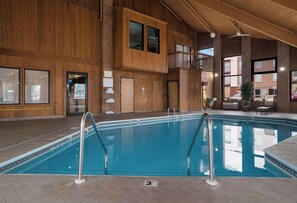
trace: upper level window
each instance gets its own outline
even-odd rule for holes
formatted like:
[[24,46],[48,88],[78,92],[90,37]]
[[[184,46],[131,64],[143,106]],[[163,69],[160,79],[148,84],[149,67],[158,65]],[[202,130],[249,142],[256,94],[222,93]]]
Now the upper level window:
[[49,71],[26,70],[25,70],[25,103],[49,103]]
[[214,48],[205,48],[207,49],[202,49],[198,51],[198,53],[205,54],[205,55],[214,56]]
[[147,51],[149,52],[156,53],[160,53],[160,30],[156,28],[149,26],[147,28]]
[[0,104],[19,104],[19,69],[14,68],[10,68],[0,67]]
[[129,45],[131,49],[144,50],[144,37],[143,32],[144,26],[143,24],[132,21],[129,21],[129,27],[130,45]]
[[266,60],[254,61],[253,65],[253,69],[254,73],[267,72],[275,72],[276,70],[276,59],[270,59]]

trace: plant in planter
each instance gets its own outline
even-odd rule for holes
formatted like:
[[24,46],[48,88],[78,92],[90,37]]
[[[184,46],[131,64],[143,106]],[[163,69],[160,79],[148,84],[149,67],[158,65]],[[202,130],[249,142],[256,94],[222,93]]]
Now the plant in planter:
[[249,111],[251,108],[251,101],[253,97],[254,93],[254,84],[250,81],[246,81],[242,83],[240,87],[242,99],[242,105],[241,105],[243,110],[245,111]]

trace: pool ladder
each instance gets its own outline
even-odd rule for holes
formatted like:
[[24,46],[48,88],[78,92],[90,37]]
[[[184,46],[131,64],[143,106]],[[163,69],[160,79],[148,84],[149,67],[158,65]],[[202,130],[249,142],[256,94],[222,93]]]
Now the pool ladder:
[[105,174],[107,173],[108,161],[107,151],[105,146],[103,142],[100,134],[97,128],[93,117],[91,113],[89,112],[87,112],[83,114],[80,125],[80,146],[79,165],[79,169],[78,178],[73,182],[76,184],[80,184],[85,182],[87,178],[83,178],[82,174],[83,170],[83,166],[84,150],[84,142],[85,126],[86,118],[88,118],[98,137],[104,152],[104,170]]
[[187,153],[187,164],[188,176],[190,176],[190,156],[193,146],[198,135],[202,126],[204,120],[206,119],[207,123],[208,136],[208,140],[209,158],[209,179],[206,180],[206,183],[213,186],[218,184],[216,180],[214,180],[214,167],[213,148],[213,136],[212,125],[212,121],[208,113],[203,113],[200,119],[196,133],[192,141],[189,149]]

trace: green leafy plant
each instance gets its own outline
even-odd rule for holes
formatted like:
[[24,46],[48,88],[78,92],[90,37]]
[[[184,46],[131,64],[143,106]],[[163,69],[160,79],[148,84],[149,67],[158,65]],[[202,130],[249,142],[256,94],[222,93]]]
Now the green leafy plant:
[[245,111],[249,111],[251,108],[251,101],[253,97],[254,93],[254,84],[250,81],[246,81],[242,83],[240,88],[241,92],[242,99],[242,103],[241,105],[243,110]]

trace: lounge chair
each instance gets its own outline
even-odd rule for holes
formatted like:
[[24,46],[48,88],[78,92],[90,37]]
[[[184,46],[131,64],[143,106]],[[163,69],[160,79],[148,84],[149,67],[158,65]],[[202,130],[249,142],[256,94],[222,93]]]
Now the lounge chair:
[[271,114],[274,109],[275,96],[273,95],[266,95],[264,99],[264,105],[257,107],[256,111],[256,115],[258,112],[262,112],[266,114],[267,114],[267,113],[269,110]]

